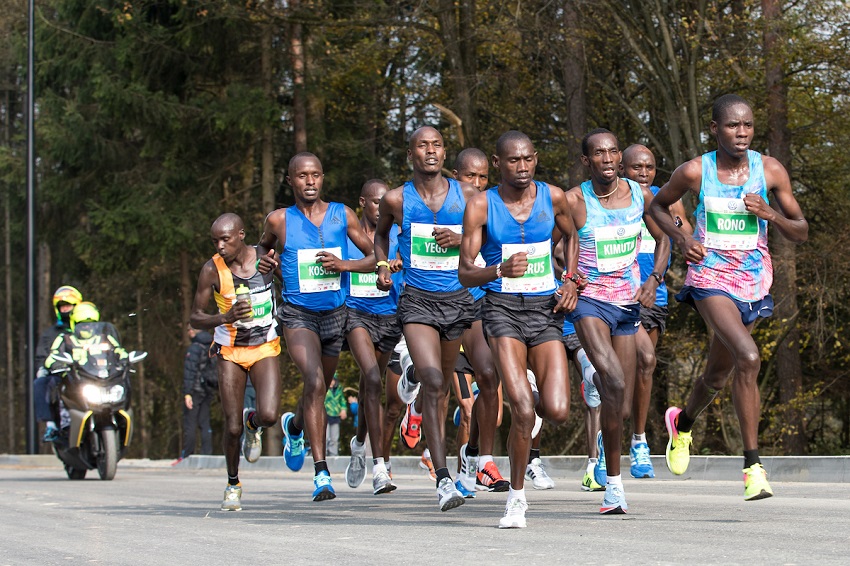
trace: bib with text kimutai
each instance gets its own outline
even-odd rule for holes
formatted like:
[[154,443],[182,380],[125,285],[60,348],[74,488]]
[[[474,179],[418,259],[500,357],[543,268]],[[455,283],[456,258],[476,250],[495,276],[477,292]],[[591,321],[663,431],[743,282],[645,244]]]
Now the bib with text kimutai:
[[704,200],[705,220],[705,238],[704,245],[709,248],[727,250],[748,250],[757,248],[759,231],[758,217],[746,210],[743,199],[712,197],[705,196]]
[[641,232],[641,223],[635,223],[630,225],[595,227],[594,232],[598,271],[602,273],[608,273],[625,268],[635,261],[638,249],[638,237]]
[[342,257],[342,252],[341,247],[335,247],[331,248],[307,249],[301,249],[297,252],[299,287],[300,293],[313,293],[327,291],[339,291],[341,278],[340,273],[332,273],[324,269],[321,263],[317,262],[316,254],[322,251],[328,252],[340,258]]
[[461,225],[446,225],[415,223],[410,223],[411,238],[410,267],[419,269],[435,271],[444,271],[457,270],[459,261],[459,248],[444,248],[438,245],[434,237],[433,233],[436,228],[446,228],[459,234],[463,231]]
[[527,293],[548,291],[555,289],[554,277],[551,262],[551,239],[542,242],[517,244],[502,244],[502,261],[507,261],[512,255],[524,251],[527,255],[528,266],[523,276],[516,278],[503,277],[501,290],[505,293]]

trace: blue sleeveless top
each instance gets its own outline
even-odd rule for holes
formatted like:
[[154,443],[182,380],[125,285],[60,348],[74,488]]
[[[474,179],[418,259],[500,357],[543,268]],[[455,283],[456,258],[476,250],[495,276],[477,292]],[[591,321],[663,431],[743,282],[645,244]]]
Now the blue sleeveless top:
[[318,251],[327,250],[342,259],[347,259],[347,219],[344,204],[329,201],[327,210],[320,226],[316,226],[295,206],[286,208],[286,240],[281,256],[282,296],[285,301],[312,311],[321,311],[333,309],[340,306],[344,303],[346,291],[340,274],[326,272],[316,260],[315,256]]
[[461,234],[465,202],[464,196],[459,182],[453,179],[447,179],[449,186],[445,199],[439,211],[435,213],[431,211],[419,195],[412,181],[406,182],[403,187],[403,219],[399,236],[399,252],[403,261],[404,283],[421,290],[439,292],[452,292],[463,288],[458,279],[457,271],[459,255],[459,248],[444,249],[438,245],[432,234],[434,226],[447,227]]
[[[402,272],[400,271],[391,275],[393,283],[391,289],[386,295],[376,287],[377,273],[346,273],[347,295],[345,301],[347,307],[376,315],[392,315],[396,313],[398,298],[401,292],[403,280]],[[389,242],[388,259],[396,258],[398,247],[398,227],[394,225],[390,231]],[[364,255],[349,238],[348,243],[348,259],[353,260],[363,259]]]
[[[654,256],[655,240],[642,223],[641,247],[637,257],[640,270],[640,284],[643,285],[647,280],[654,269]],[[655,305],[663,307],[668,305],[668,289],[662,277],[662,283],[657,287],[656,294]],[[651,185],[650,189],[654,195],[658,193],[661,187]],[[672,257],[668,259],[668,268],[670,267]]]
[[[483,288],[488,292],[537,296],[545,296],[553,294],[557,286],[552,267],[551,239],[554,226],[554,215],[550,191],[546,183],[535,181],[536,191],[535,200],[527,220],[521,223],[514,219],[501,197],[497,187],[486,191],[488,211],[486,230],[486,237],[481,249],[481,253],[488,266],[497,265],[518,251],[528,252],[529,267],[524,276],[520,278],[503,278],[484,284]],[[527,290],[518,290],[505,287],[512,284],[518,284],[523,281]],[[503,249],[503,245],[522,244],[515,248]]]

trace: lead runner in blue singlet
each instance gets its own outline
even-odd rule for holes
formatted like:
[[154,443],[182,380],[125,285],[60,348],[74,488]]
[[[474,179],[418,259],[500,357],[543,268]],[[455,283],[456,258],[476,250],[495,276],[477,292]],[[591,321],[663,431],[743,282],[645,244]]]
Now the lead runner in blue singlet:
[[413,180],[388,192],[381,201],[375,237],[375,253],[378,270],[377,288],[389,290],[392,284],[388,261],[390,231],[395,224],[400,225],[399,252],[402,258],[405,288],[399,301],[398,315],[415,370],[415,376],[403,376],[399,383],[399,395],[405,403],[413,403],[421,383],[423,392],[422,404],[423,426],[436,474],[438,502],[442,512],[463,505],[464,498],[454,485],[446,465],[445,438],[446,400],[464,332],[471,326],[474,316],[473,296],[458,280],[457,271],[462,220],[467,199],[478,193],[474,186],[443,177],[442,168],[446,156],[442,135],[433,127],[422,127],[411,135],[407,152],[413,168]]
[[[304,463],[304,430],[311,442],[315,469],[313,500],[320,501],[335,498],[325,457],[326,417],[324,398],[336,368],[346,322],[345,294],[346,288],[341,279],[341,272],[369,272],[375,270],[372,243],[363,230],[355,213],[345,205],[320,199],[324,176],[321,162],[314,154],[304,152],[291,158],[286,180],[293,189],[296,205],[272,211],[267,217],[258,249],[265,255],[279,242],[282,247],[280,266],[282,278],[284,303],[280,318],[288,352],[304,380],[304,388],[296,412],[283,414],[282,423],[285,438],[284,457],[288,468],[298,471]],[[365,255],[363,259],[347,260],[348,238]]]

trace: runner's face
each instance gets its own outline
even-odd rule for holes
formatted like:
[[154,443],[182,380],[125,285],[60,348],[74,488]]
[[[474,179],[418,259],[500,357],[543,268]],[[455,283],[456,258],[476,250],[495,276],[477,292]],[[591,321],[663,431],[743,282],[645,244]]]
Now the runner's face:
[[376,226],[379,216],[379,205],[383,196],[387,191],[386,186],[373,185],[365,196],[361,196],[359,200],[360,205],[363,211],[363,216],[371,226]]
[[438,174],[442,169],[445,158],[445,150],[442,137],[437,131],[431,128],[424,128],[417,133],[411,141],[408,151],[408,158],[411,162],[415,172]]
[[621,166],[621,171],[625,177],[638,183],[642,188],[647,189],[651,187],[656,175],[656,165],[654,157],[650,152],[644,151],[636,151],[632,150],[627,159],[623,159]]
[[710,130],[717,140],[718,144],[718,149],[733,157],[740,158],[746,155],[754,135],[754,123],[753,112],[748,105],[740,103],[731,106],[724,111],[719,122],[711,121]]
[[530,186],[533,180],[538,160],[538,156],[529,140],[515,140],[506,143],[502,155],[494,155],[494,166],[498,168],[500,172],[502,183],[517,189],[524,189]]
[[294,162],[287,180],[292,188],[296,200],[306,203],[311,203],[319,200],[324,178],[322,166],[317,158],[309,157],[301,157]]
[[465,182],[472,184],[476,189],[480,191],[486,188],[489,178],[489,167],[486,159],[477,158],[467,159],[462,166],[462,170],[454,170],[454,176],[458,181]]
[[244,239],[245,235],[243,230],[238,230],[230,226],[218,227],[214,226],[211,231],[211,238],[217,252],[226,262],[235,258],[237,254],[244,244]]
[[590,169],[590,174],[592,179],[602,184],[607,185],[616,180],[621,160],[621,156],[616,139],[612,134],[602,133],[589,137],[588,142],[589,155],[581,157],[583,164]]

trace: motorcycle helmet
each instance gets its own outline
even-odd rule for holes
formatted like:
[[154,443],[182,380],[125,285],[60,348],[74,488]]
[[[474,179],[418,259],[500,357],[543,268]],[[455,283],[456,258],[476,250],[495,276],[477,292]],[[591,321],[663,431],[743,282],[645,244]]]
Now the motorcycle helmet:
[[60,286],[55,292],[53,296],[52,302],[54,310],[56,316],[57,324],[62,324],[65,326],[70,326],[70,311],[64,313],[60,312],[59,303],[66,303],[75,306],[82,302],[83,298],[80,292],[75,288],[71,286]]
[[70,316],[70,329],[73,333],[76,324],[84,322],[98,322],[100,319],[100,314],[96,306],[90,302],[82,302],[76,305]]

